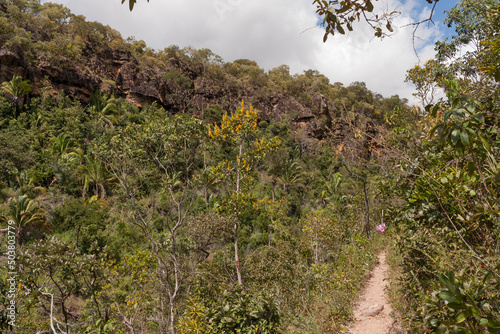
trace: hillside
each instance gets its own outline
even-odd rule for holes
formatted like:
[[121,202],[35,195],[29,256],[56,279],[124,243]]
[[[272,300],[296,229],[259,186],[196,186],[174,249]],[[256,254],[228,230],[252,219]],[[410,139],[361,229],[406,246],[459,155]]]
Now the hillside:
[[[463,1],[449,15],[457,27],[458,37],[437,44],[437,58],[409,70],[407,79],[416,85],[416,95],[424,101],[438,88],[444,89],[447,97],[424,108],[410,107],[396,95],[386,98],[367,89],[363,82],[333,83],[315,69],[292,75],[286,64],[265,72],[256,62],[245,58],[227,63],[208,49],[172,46],[153,51],[142,41],[123,39],[117,31],[79,16],[60,5],[32,0],[0,1],[0,266],[8,269],[0,273],[0,331],[20,333],[181,333],[338,333],[347,331],[357,296],[383,248],[391,266],[392,306],[409,332],[498,332],[499,281],[499,169],[498,40],[499,12],[476,2]],[[462,57],[456,55],[477,36],[479,48]],[[464,17],[474,17],[472,26]]]
[[[289,328],[318,331],[340,328],[350,319],[350,305],[367,272],[374,263],[376,244],[369,244],[374,214],[378,221],[383,197],[376,198],[374,183],[380,176],[380,167],[365,167],[388,160],[380,143],[393,125],[394,107],[403,115],[410,109],[396,96],[385,98],[368,90],[363,83],[331,84],[325,76],[313,70],[292,76],[286,64],[267,72],[247,58],[227,63],[209,50],[170,46],[161,51],[150,50],[143,41],[125,40],[111,28],[74,15],[61,5],[28,1],[0,5],[2,29],[0,55],[0,81],[6,82],[0,99],[1,185],[0,214],[18,228],[14,235],[19,285],[17,324],[26,334],[56,326],[62,332],[163,333],[167,331],[189,333],[193,324],[214,332],[230,332],[238,328],[252,328],[257,332],[274,333]],[[332,291],[328,297],[317,295],[320,288]],[[232,307],[239,299],[245,302],[244,308]],[[343,303],[325,307],[339,297]],[[200,308],[197,317],[188,311]],[[28,307],[33,300],[40,307]],[[56,307],[53,315],[44,311]]]
[[259,119],[278,121],[286,119],[296,128],[303,128],[308,135],[322,139],[332,126],[332,120],[341,121],[342,115],[349,111],[371,114],[380,119],[386,111],[406,102],[395,96],[388,99],[369,91],[363,83],[354,83],[346,87],[340,83],[331,84],[325,76],[314,70],[309,70],[302,74],[291,74],[287,65],[283,65],[266,73],[255,61],[243,59],[228,63],[207,49],[197,50],[190,47],[182,48],[170,46],[160,51],[150,50],[143,41],[124,40],[116,30],[96,22],[87,22],[84,17],[74,15],[60,5],[40,5],[35,2],[27,2],[24,8],[3,5],[0,10],[3,14],[4,31],[0,45],[0,81],[6,81],[17,75],[29,80],[34,88],[31,96],[39,96],[43,89],[55,94],[62,93],[87,105],[92,92],[99,92],[125,98],[129,102],[139,107],[155,102],[173,113],[190,112],[199,118],[204,109],[216,105],[228,112],[238,107],[242,100],[260,110]]

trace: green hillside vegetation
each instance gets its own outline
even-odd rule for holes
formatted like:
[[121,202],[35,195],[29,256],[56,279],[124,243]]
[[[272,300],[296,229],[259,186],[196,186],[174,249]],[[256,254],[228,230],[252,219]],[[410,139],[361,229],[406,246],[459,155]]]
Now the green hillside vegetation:
[[[480,333],[499,331],[500,275],[500,211],[498,48],[499,8],[465,0],[449,13],[449,21],[457,26],[458,37],[437,44],[437,58],[408,71],[408,80],[414,83],[422,101],[439,86],[446,91],[446,98],[421,110],[395,95],[388,99],[367,89],[365,83],[336,84],[314,69],[293,76],[285,64],[266,72],[255,61],[242,59],[227,63],[209,49],[171,46],[160,51],[149,49],[144,41],[124,40],[116,30],[73,14],[64,6],[30,0],[0,1],[0,59],[2,63],[0,105],[0,244],[2,248],[0,284],[0,331],[10,331],[11,271],[15,271],[16,333],[323,333],[342,332],[352,316],[352,305],[381,249],[388,245],[397,278],[394,304],[408,331]],[[463,57],[455,57],[461,47],[474,41],[479,48]],[[374,233],[374,226],[383,222],[388,226],[385,236]],[[16,252],[15,267],[10,267],[7,250]]]

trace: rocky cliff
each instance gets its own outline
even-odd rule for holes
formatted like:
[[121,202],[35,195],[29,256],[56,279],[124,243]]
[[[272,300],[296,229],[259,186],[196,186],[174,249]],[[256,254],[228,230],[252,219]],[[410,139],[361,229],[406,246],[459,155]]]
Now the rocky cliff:
[[374,95],[361,82],[354,86],[344,87],[341,83],[330,84],[327,78],[316,71],[310,70],[300,75],[291,75],[286,64],[265,73],[254,61],[243,59],[227,64],[207,49],[199,50],[171,46],[162,51],[153,51],[142,41],[124,41],[118,32],[96,22],[87,22],[83,16],[76,16],[60,5],[31,1],[21,5],[0,5],[0,27],[6,33],[0,36],[0,82],[10,80],[14,74],[30,80],[34,88],[32,95],[40,95],[43,91],[55,95],[61,92],[87,105],[91,93],[97,91],[125,98],[130,102],[140,107],[146,104],[156,102],[172,113],[188,112],[200,117],[207,108],[216,105],[229,112],[238,107],[242,100],[260,110],[260,119],[289,122],[294,129],[319,140],[330,134],[341,139],[347,131],[348,123],[340,113],[349,113],[373,118],[374,105],[382,101],[381,97],[374,99]]

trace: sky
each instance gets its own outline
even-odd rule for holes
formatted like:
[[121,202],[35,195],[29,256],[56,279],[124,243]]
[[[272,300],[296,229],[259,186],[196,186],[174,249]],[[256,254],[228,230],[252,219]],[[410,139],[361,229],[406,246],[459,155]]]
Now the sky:
[[68,7],[75,14],[85,16],[88,21],[98,21],[119,31],[124,38],[133,37],[137,40],[144,40],[148,46],[156,50],[162,50],[171,44],[181,47],[208,48],[227,62],[242,58],[256,61],[260,67],[268,70],[283,64],[289,65],[291,74],[300,73],[309,69],[317,70],[328,77],[332,83],[340,82],[346,85],[356,81],[364,81],[369,89],[386,97],[397,94],[413,103],[418,103],[412,96],[414,89],[412,85],[404,82],[407,70],[432,58],[434,54],[434,43],[452,34],[453,30],[442,24],[445,16],[442,12],[456,4],[457,0],[439,0],[433,18],[434,23],[422,24],[416,32],[418,38],[412,39],[414,28],[404,26],[428,17],[432,7],[424,0],[378,0],[374,3],[377,9],[402,12],[394,19],[395,34],[382,40],[373,37],[373,31],[362,22],[354,26],[354,32],[344,35],[331,36],[323,43],[323,29],[317,26],[318,18],[311,0],[149,0],[138,0],[132,12],[128,10],[128,0],[122,5],[120,0],[52,0]]

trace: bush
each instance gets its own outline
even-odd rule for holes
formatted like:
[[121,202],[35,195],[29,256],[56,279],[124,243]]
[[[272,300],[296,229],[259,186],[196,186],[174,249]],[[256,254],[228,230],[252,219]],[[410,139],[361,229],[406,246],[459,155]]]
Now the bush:
[[177,328],[180,334],[208,333],[212,334],[221,333],[252,333],[271,334],[280,332],[280,317],[276,306],[272,297],[263,293],[251,295],[243,290],[240,286],[231,291],[224,290],[219,300],[213,300],[202,302],[199,297],[191,298],[188,303],[184,315],[180,317]]

